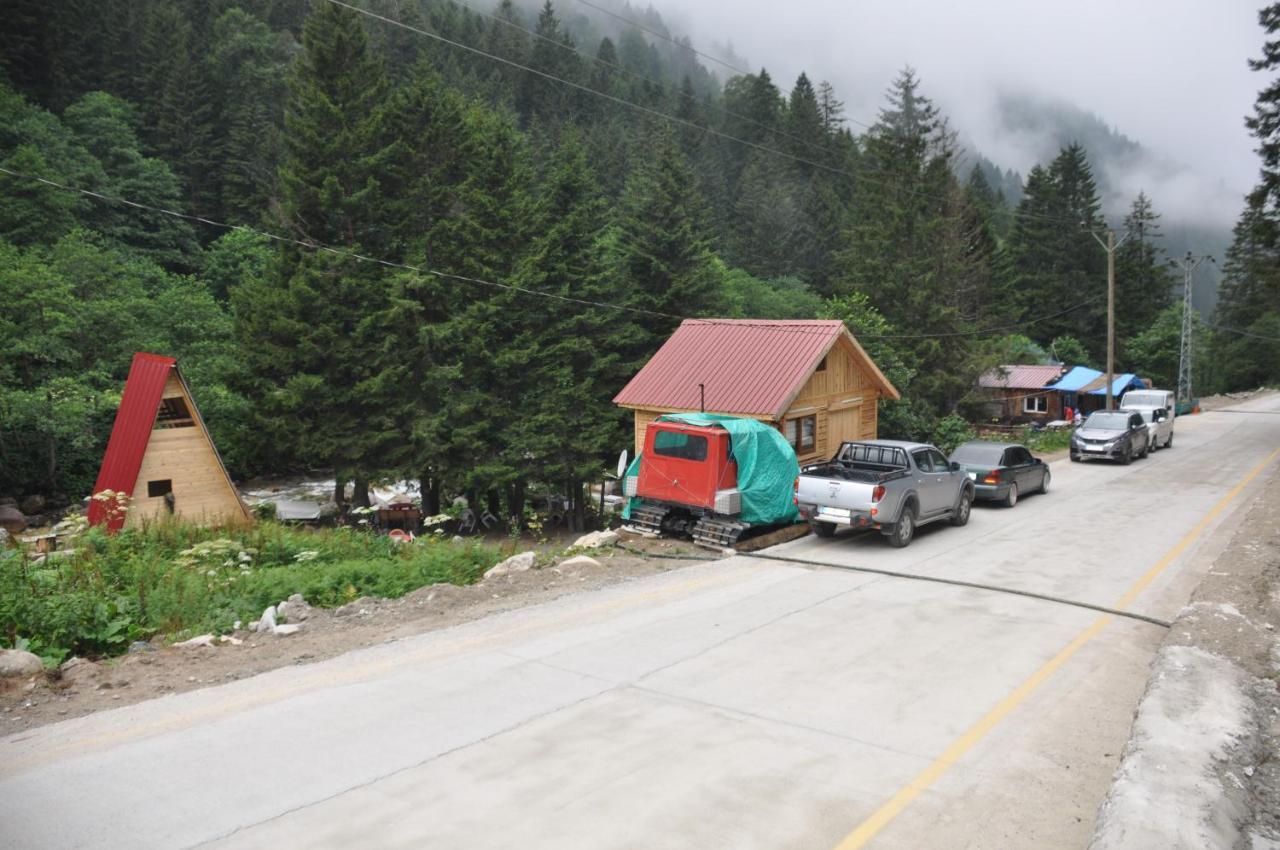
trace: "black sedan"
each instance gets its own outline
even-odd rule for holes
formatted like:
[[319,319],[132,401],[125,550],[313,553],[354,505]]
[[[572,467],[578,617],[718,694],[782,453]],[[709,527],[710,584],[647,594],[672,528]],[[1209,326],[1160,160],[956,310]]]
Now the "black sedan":
[[1117,460],[1124,464],[1130,463],[1133,459],[1146,457],[1150,449],[1147,424],[1140,412],[1099,410],[1090,414],[1072,436],[1070,448],[1070,457],[1073,462],[1096,458]]
[[1046,493],[1049,487],[1051,475],[1048,465],[1034,456],[1022,445],[972,440],[957,447],[950,457],[950,461],[958,463],[974,482],[976,499],[997,500],[1008,507],[1014,507],[1021,493]]

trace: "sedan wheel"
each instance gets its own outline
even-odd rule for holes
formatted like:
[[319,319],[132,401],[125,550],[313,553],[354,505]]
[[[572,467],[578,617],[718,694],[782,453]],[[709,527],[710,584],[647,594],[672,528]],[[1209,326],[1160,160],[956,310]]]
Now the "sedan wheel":
[[1010,487],[1007,495],[1003,502],[1004,506],[1008,508],[1012,508],[1017,504],[1019,495],[1018,491],[1018,487],[1016,483],[1012,483]]
[[1120,460],[1123,465],[1130,465],[1133,459],[1132,445],[1128,445],[1125,449],[1124,453]]
[[1173,441],[1173,435],[1172,432],[1164,444],[1164,448],[1168,449],[1172,447]]
[[1039,489],[1039,493],[1044,494],[1048,492],[1051,479],[1051,472],[1046,468],[1043,476],[1041,485]]

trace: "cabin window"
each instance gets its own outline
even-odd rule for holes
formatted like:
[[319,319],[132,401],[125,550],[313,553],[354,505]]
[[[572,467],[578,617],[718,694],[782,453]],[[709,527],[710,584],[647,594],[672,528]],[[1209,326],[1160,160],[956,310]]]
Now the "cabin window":
[[194,420],[185,399],[181,397],[163,398],[158,410],[154,429],[163,429],[183,427],[194,427]]
[[1023,411],[1026,413],[1046,413],[1048,409],[1048,401],[1047,396],[1043,395],[1025,397],[1023,401]]
[[816,414],[787,420],[784,426],[784,436],[798,454],[810,452],[816,448]]
[[654,443],[654,454],[661,456],[693,461],[702,461],[707,458],[708,448],[708,440],[704,436],[664,430],[656,433]]
[[172,483],[170,479],[147,481],[147,491],[148,497],[153,498],[162,497],[172,492]]

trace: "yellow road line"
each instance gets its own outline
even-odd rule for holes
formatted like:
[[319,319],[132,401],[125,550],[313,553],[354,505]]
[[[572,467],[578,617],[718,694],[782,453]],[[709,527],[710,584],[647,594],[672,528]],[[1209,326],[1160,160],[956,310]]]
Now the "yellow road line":
[[[856,850],[863,847],[901,813],[913,800],[930,787],[979,742],[1006,716],[1021,703],[1044,681],[1101,631],[1114,617],[1103,616],[1090,625],[1052,658],[1025,680],[955,741],[934,761],[911,780],[837,845],[836,850]],[[1254,468],[1229,492],[1173,547],[1111,607],[1124,609],[1187,549],[1243,490],[1255,478],[1280,454],[1280,449],[1276,449]]]

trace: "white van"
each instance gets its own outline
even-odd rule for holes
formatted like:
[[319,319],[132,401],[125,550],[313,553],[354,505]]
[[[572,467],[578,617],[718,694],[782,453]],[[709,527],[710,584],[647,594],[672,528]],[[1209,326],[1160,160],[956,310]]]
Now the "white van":
[[1149,445],[1152,450],[1172,447],[1175,413],[1175,392],[1158,389],[1135,389],[1128,392],[1121,398],[1120,410],[1140,412],[1149,425]]

